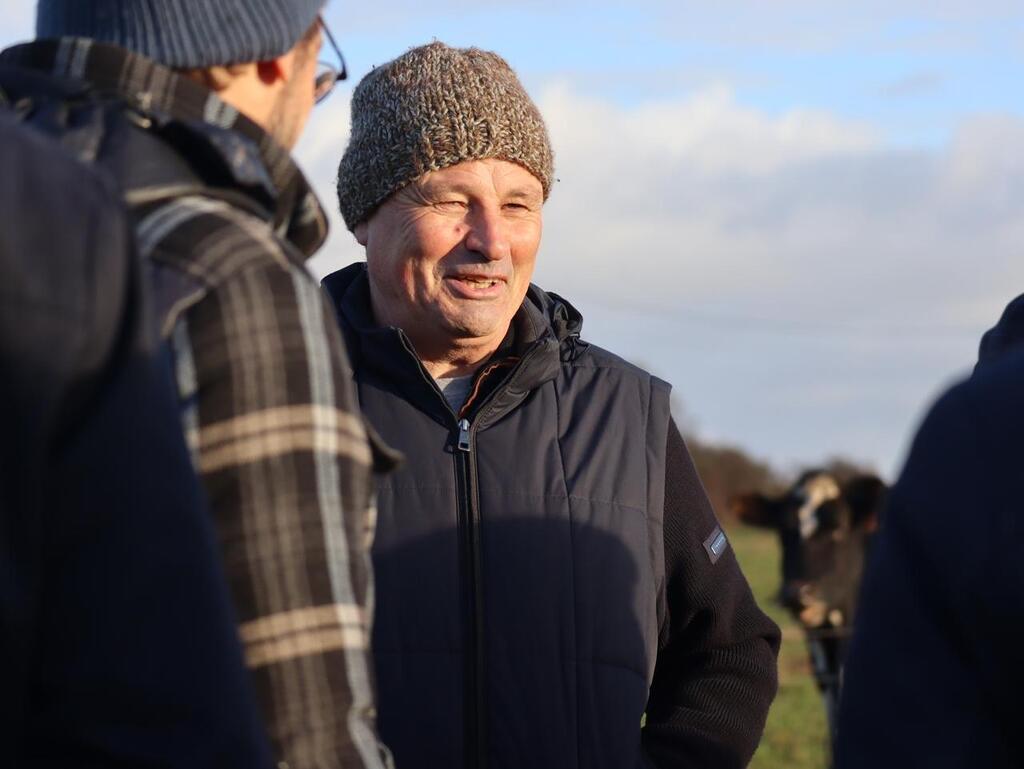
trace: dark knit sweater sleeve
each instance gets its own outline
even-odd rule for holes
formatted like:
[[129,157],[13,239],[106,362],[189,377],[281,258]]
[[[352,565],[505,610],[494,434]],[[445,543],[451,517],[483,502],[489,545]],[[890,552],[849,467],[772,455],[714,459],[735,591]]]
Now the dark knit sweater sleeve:
[[733,769],[747,766],[760,740],[769,706],[777,690],[777,657],[780,641],[779,628],[759,609],[729,545],[715,562],[705,544],[719,526],[678,427],[673,422],[669,428],[666,457],[666,492],[664,526],[667,609],[642,737],[646,757],[655,767]]

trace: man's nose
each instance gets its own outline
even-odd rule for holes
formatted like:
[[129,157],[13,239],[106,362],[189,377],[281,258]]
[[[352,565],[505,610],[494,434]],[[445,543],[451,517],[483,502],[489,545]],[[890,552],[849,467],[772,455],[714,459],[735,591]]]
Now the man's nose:
[[486,259],[492,261],[499,261],[510,256],[510,241],[508,229],[508,224],[504,221],[500,211],[489,207],[481,207],[471,212],[470,229],[465,241],[465,245],[469,250],[479,254]]

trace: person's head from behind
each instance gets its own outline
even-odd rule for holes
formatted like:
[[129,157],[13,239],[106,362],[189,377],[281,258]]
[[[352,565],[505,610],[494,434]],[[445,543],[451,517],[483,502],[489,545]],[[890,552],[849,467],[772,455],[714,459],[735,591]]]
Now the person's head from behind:
[[437,42],[413,50],[368,74],[355,90],[352,108],[352,137],[339,168],[338,191],[344,220],[366,250],[372,303],[378,323],[403,328],[424,360],[478,360],[498,347],[529,286],[541,237],[542,210],[552,185],[552,152],[542,117],[505,61],[495,54],[475,49],[454,49]]
[[38,0],[36,33],[38,38],[77,37],[117,45],[179,71],[208,88],[270,133],[282,146],[294,147],[318,96],[333,83],[329,75],[320,81],[317,76],[317,63],[324,29],[319,14],[326,0]]

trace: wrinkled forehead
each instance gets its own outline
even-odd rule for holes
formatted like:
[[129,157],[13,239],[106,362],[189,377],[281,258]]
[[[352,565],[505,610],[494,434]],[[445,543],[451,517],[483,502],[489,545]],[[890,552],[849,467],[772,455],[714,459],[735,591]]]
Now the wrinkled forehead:
[[512,196],[530,198],[540,207],[544,202],[543,184],[529,169],[516,162],[500,158],[486,158],[477,160],[466,160],[440,169],[427,171],[410,182],[409,186],[421,191],[449,191],[469,193],[496,193],[503,197]]

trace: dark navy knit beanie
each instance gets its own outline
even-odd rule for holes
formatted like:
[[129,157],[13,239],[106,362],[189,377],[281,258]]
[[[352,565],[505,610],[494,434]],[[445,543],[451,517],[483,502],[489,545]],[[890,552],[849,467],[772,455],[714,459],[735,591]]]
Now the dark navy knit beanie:
[[69,36],[86,38],[117,45],[174,68],[193,68],[268,60],[288,52],[312,26],[326,0],[38,0],[36,34],[41,39]]

